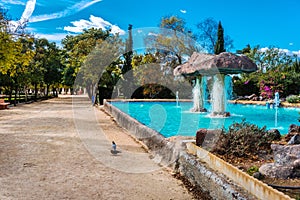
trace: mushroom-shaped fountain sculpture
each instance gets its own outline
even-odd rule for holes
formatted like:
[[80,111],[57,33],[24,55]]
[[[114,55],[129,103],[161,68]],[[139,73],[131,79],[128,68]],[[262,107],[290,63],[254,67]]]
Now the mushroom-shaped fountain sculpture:
[[[213,87],[211,92],[212,108],[212,115],[217,116],[226,116],[224,117],[231,115],[227,112],[225,112],[225,106],[226,102],[225,98],[224,79],[225,75],[230,74],[238,74],[244,72],[248,73],[256,71],[257,67],[255,63],[245,55],[237,55],[232,53],[226,52],[221,53],[217,55],[213,55],[209,54],[194,52],[188,61],[185,63],[176,67],[174,70],[174,76],[191,76],[195,77],[204,76],[213,76]],[[203,99],[201,94],[200,104],[199,108],[192,110],[195,111],[203,110]]]

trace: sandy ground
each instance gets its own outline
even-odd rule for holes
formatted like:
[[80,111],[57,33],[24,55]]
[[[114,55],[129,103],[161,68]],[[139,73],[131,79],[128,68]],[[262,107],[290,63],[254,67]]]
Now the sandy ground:
[[[91,126],[91,121],[73,118],[85,117],[84,110],[75,115],[72,108],[72,98],[67,96],[36,103],[20,105],[6,110],[0,110],[0,199],[101,199],[194,199],[179,179],[174,178],[168,170],[160,167],[151,160],[149,155],[140,144],[134,141],[125,130],[115,124],[111,117],[98,108],[82,106],[95,114],[100,129]],[[117,155],[111,155],[110,146],[112,140],[116,141],[119,152]],[[82,130],[84,126],[86,131]],[[139,167],[146,166],[146,168]]]

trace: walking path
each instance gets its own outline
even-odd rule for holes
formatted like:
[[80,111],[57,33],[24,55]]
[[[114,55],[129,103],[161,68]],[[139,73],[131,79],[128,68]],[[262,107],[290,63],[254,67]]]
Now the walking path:
[[[0,111],[0,200],[11,199],[134,199],[193,199],[181,182],[173,177],[166,169],[161,168],[152,161],[140,144],[133,140],[125,130],[117,125],[106,113],[87,104],[85,98],[72,104],[72,98],[67,96],[31,104],[26,104]],[[114,139],[117,144],[117,150],[120,151],[117,155],[111,154],[111,143]]]

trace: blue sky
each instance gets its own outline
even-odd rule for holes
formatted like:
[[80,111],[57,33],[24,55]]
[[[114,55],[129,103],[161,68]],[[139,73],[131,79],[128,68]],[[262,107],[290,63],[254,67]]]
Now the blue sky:
[[132,24],[135,29],[158,26],[160,20],[163,16],[170,15],[176,15],[185,19],[188,27],[196,32],[196,24],[205,19],[211,17],[218,21],[221,21],[226,34],[230,36],[234,42],[235,49],[243,49],[248,43],[252,46],[259,45],[262,47],[274,46],[280,48],[300,53],[300,22],[299,18],[300,4],[300,0],[253,0],[249,1],[235,0],[184,0],[154,0],[150,1],[132,0],[123,1],[119,0],[10,0],[0,0],[0,6],[5,7],[8,11],[9,16],[15,20],[24,20],[29,19],[28,30],[40,37],[45,37],[50,40],[58,42],[68,34],[78,34],[83,28],[98,27],[111,27],[114,32],[119,32],[122,34],[127,30],[128,24]]

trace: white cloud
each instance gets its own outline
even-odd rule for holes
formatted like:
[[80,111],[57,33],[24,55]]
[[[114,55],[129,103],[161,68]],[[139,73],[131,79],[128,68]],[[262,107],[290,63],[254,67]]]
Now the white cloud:
[[288,44],[291,46],[295,45],[291,42]]
[[24,22],[28,21],[34,11],[36,3],[36,0],[28,0],[26,4],[25,10],[24,10],[20,20],[20,23],[24,23]]
[[294,55],[298,55],[296,56],[300,58],[300,50],[296,51],[292,51],[292,52]]
[[[279,53],[283,53],[289,56],[294,56],[294,55],[300,58],[300,50],[296,51],[292,51],[287,49],[274,48],[274,49],[279,51]],[[261,52],[265,52],[269,50],[271,48],[265,47],[258,50]]]
[[60,18],[64,17],[69,16],[86,8],[92,5],[101,1],[103,0],[93,0],[91,1],[85,0],[82,1],[60,12],[49,14],[42,15],[36,16],[31,17],[30,22],[38,22],[43,21]]
[[265,47],[258,50],[261,52],[265,52],[270,49],[267,47]]
[[181,8],[180,12],[184,14],[188,11],[185,10],[182,10]]
[[64,30],[67,31],[75,33],[79,33],[86,29],[95,28],[100,28],[104,30],[106,30],[111,29],[111,33],[115,34],[118,33],[121,35],[126,34],[124,33],[126,32],[116,25],[111,24],[110,22],[106,21],[100,17],[96,17],[92,15],[91,15],[89,19],[90,20],[86,20],[82,19],[78,21],[70,22],[74,25],[72,26],[68,26],[64,27]]
[[2,0],[0,3],[1,5],[6,4],[21,5],[25,5],[25,2],[24,1],[16,0]]
[[34,35],[38,38],[45,38],[50,41],[60,42],[63,39],[68,35],[70,35],[65,33],[61,33],[47,34],[39,33]]
[[[25,25],[23,24],[28,21],[28,20],[31,16],[35,8],[36,0],[28,0],[26,4],[26,6],[23,12],[20,20],[16,21],[12,21],[8,22],[10,23],[10,28],[12,32],[15,32],[19,26]],[[16,0],[15,3],[17,3]]]

